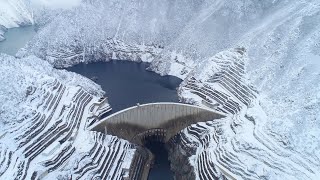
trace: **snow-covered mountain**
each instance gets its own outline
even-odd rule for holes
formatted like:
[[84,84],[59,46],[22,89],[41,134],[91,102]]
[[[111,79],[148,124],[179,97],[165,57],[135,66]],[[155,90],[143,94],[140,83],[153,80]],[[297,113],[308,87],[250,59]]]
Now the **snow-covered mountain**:
[[[198,145],[197,154],[189,157],[198,180],[216,177],[223,177],[225,173],[230,174],[238,179],[317,179],[320,175],[320,144],[318,140],[320,133],[320,41],[320,0],[284,1],[273,0],[261,1],[257,0],[225,1],[221,0],[149,1],[136,0],[132,1],[119,0],[103,1],[97,0],[93,1],[85,1],[79,6],[62,12],[43,27],[35,38],[16,54],[21,58],[34,55],[47,61],[55,67],[65,67],[82,62],[97,61],[112,59],[143,61],[151,62],[151,69],[163,75],[174,75],[184,80],[179,89],[179,95],[183,101],[201,106],[207,106],[230,115],[221,122],[210,122],[185,129],[182,133],[186,143],[178,146],[184,147]],[[197,136],[191,136],[191,131],[196,132]],[[21,88],[16,92],[24,92]]]
[[[2,75],[0,99],[1,104],[0,111],[0,175],[1,179],[33,179],[37,178],[46,179],[65,179],[76,178],[91,179],[100,177],[104,179],[108,176],[113,179],[120,178],[124,175],[122,170],[126,165],[131,163],[134,153],[137,150],[127,142],[116,137],[108,136],[101,133],[91,132],[85,129],[91,121],[93,115],[99,115],[100,112],[111,110],[108,103],[103,103],[100,98],[103,92],[100,87],[92,81],[77,74],[55,69],[49,64],[38,58],[32,56],[21,59],[16,59],[11,56],[0,54],[0,71]],[[108,165],[108,175],[104,170]],[[123,163],[125,158],[128,163]],[[112,157],[113,161],[107,161],[111,159]]]
[[7,28],[10,28],[33,24],[34,20],[33,19],[33,15],[28,5],[27,1],[21,0],[1,0],[0,3],[0,42],[4,40],[5,40],[4,34],[7,30]]
[[32,12],[30,8],[30,3],[29,1],[21,0],[1,0],[0,3],[0,25],[2,25],[8,28],[17,27],[21,25],[28,25],[33,24],[33,16]]
[[64,10],[69,9],[80,4],[81,0],[71,0],[67,1],[59,0],[1,0],[0,3],[0,42],[4,40],[4,34],[5,32],[3,28],[11,28],[23,26],[34,25],[34,24],[41,25],[48,22],[54,16],[59,12]]

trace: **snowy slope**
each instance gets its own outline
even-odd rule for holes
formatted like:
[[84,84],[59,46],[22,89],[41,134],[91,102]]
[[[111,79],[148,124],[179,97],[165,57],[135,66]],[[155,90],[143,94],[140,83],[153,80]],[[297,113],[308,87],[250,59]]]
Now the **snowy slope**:
[[1,27],[10,28],[37,24],[39,28],[40,27],[47,23],[55,16],[59,13],[65,10],[78,6],[81,2],[81,0],[70,0],[66,1],[62,0],[0,0],[0,42],[4,40],[3,36],[5,32]]
[[17,27],[21,25],[28,25],[33,24],[33,15],[31,10],[30,12],[30,4],[26,2],[28,2],[29,1],[21,0],[1,0],[0,3],[0,25],[2,25],[8,28]]
[[[95,84],[91,81],[77,74],[73,73],[68,73],[63,70],[59,71],[53,68],[47,63],[42,62],[41,60],[35,57],[29,57],[21,60],[17,60],[10,56],[1,53],[1,70],[2,74],[1,87],[1,102],[3,102],[1,108],[1,112],[7,112],[0,115],[1,123],[7,123],[19,121],[16,115],[24,109],[26,105],[18,105],[25,103],[26,99],[27,89],[33,87],[41,87],[44,82],[48,79],[52,79],[56,78],[63,83],[67,83],[74,86],[81,86],[93,94],[102,96],[102,91],[100,87]],[[1,127],[5,127],[4,124],[1,124]],[[43,80],[39,78],[39,76],[43,78]],[[14,73],[16,71],[21,73]],[[12,107],[18,107],[16,108],[10,108]],[[8,109],[12,109],[9,112]],[[15,71],[11,71],[14,69]]]
[[28,25],[36,23],[35,20],[35,16],[37,16],[44,13],[43,11],[47,11],[46,13],[53,10],[58,9],[69,9],[79,5],[81,2],[81,0],[70,0],[66,1],[62,0],[1,0],[0,3],[0,25],[2,25],[8,28],[17,27],[22,25]]
[[[1,179],[68,179],[72,178],[83,179],[101,178],[104,179],[108,176],[114,179],[121,179],[122,173],[123,160],[127,158],[129,165],[133,157],[132,151],[135,151],[128,142],[114,137],[95,132],[91,132],[86,129],[92,119],[92,115],[99,114],[102,109],[111,110],[108,103],[102,104],[101,109],[95,107],[93,104],[98,102],[99,98],[103,92],[100,87],[90,80],[64,70],[57,70],[47,63],[33,56],[22,59],[16,59],[11,56],[0,54],[1,71],[0,98],[1,105],[0,112],[0,175]],[[92,111],[96,108],[96,112]]]
[[[204,169],[207,174],[215,170],[205,170],[207,166],[219,166],[217,176],[221,176],[221,168],[240,179],[274,179],[282,177],[286,179],[318,179],[320,170],[320,144],[318,140],[320,129],[320,24],[320,2],[316,0],[286,1],[269,0],[265,1],[254,0],[228,1],[219,0],[197,1],[190,0],[182,1],[131,1],[113,0],[107,1],[92,1],[62,13],[45,26],[29,44],[17,54],[22,57],[34,54],[57,67],[64,67],[83,62],[117,59],[140,61],[148,61],[152,63],[151,69],[163,75],[170,74],[185,79],[178,90],[182,101],[208,106],[230,114],[224,122],[214,122],[195,129],[205,129],[203,135],[213,136],[215,132],[220,132],[215,140],[208,140],[208,146],[198,149],[198,156],[189,158],[196,170]],[[198,143],[199,139],[190,137],[190,133],[185,130],[186,137],[189,141]],[[208,165],[197,164],[197,159],[207,159]],[[207,179],[198,174],[199,179]]]
[[[306,134],[312,136],[315,132],[311,131],[303,135],[297,134],[290,134],[291,129],[286,126],[279,126],[280,122],[274,120],[262,106],[264,101],[255,89],[248,83],[244,69],[244,65],[248,60],[247,55],[243,48],[225,50],[218,53],[214,56],[205,60],[203,65],[197,66],[188,76],[180,86],[179,93],[183,101],[213,108],[220,111],[230,114],[228,118],[205,123],[201,123],[187,128],[183,132],[187,144],[181,144],[182,147],[187,147],[198,146],[196,155],[190,156],[190,161],[193,165],[199,179],[209,179],[202,176],[222,177],[221,172],[228,174],[237,179],[318,179],[320,170],[319,157],[319,146],[314,142],[307,144],[296,144],[292,139],[299,138],[306,142],[311,139]],[[287,117],[287,124],[295,122]],[[308,146],[309,150],[301,150],[304,146]],[[272,129],[268,126],[278,126]]]

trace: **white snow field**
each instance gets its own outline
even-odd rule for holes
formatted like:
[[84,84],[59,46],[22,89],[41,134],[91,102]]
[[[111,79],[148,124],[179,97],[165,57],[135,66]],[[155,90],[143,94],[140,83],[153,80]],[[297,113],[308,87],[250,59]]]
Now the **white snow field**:
[[[184,80],[179,88],[178,93],[183,102],[209,107],[228,114],[224,119],[193,125],[183,130],[181,134],[183,141],[178,145],[185,149],[196,147],[196,154],[190,155],[189,161],[195,172],[196,178],[200,180],[230,177],[238,179],[319,179],[320,173],[320,86],[320,0],[285,1],[275,0],[227,0],[177,0],[149,1],[135,0],[131,1],[119,0],[88,0],[71,9],[64,10],[56,16],[44,16],[49,18],[35,37],[17,53],[17,59],[1,54],[1,86],[1,107],[0,112],[1,128],[3,133],[0,137],[1,149],[0,158],[4,159],[0,167],[0,177],[24,177],[39,176],[46,173],[48,178],[64,177],[73,170],[71,166],[74,162],[83,163],[79,156],[74,154],[91,151],[78,149],[84,148],[75,142],[86,138],[86,142],[98,142],[92,137],[101,136],[105,137],[101,145],[106,148],[105,144],[111,143],[120,148],[119,152],[126,153],[128,146],[125,141],[117,140],[121,145],[114,143],[115,139],[109,136],[99,135],[84,130],[89,106],[102,95],[100,88],[92,82],[72,73],[56,70],[51,67],[67,67],[81,62],[102,61],[113,59],[151,62],[150,69],[162,75],[174,75]],[[74,128],[79,132],[70,148],[65,141],[57,152],[63,155],[52,157],[44,157],[40,151],[56,145],[50,141],[46,144],[36,143],[45,137],[54,138],[45,133],[76,121],[60,118],[74,112],[72,106],[83,106],[79,128]],[[40,122],[47,123],[43,130],[32,129]],[[78,102],[79,92],[84,97],[88,96],[88,101]],[[70,155],[70,161],[56,160]],[[54,97],[59,95],[66,100],[59,101]],[[58,104],[56,109],[46,103]],[[63,104],[67,105],[67,110],[62,110]],[[54,142],[57,142],[60,136],[55,136]],[[31,154],[31,148],[39,149]],[[83,84],[77,84],[80,77]],[[26,96],[30,90],[34,94]],[[97,161],[88,159],[87,163]],[[92,178],[88,172],[85,177]],[[116,175],[120,172],[112,171]],[[60,86],[64,89],[61,93]],[[43,121],[38,118],[48,119]]]
[[[112,136],[86,130],[87,125],[89,124],[93,116],[101,110],[107,111],[111,109],[108,103],[104,104],[98,108],[94,106],[99,100],[102,93],[100,87],[91,81],[76,74],[68,72],[64,70],[56,70],[51,65],[36,57],[32,56],[21,59],[16,59],[11,56],[0,54],[0,60],[1,64],[0,71],[2,75],[0,90],[1,109],[0,110],[0,133],[0,175],[1,179],[68,179],[72,177],[74,179],[91,179],[95,178],[110,179],[122,179],[122,169],[124,159],[129,159],[129,164],[133,157],[132,151],[135,151],[134,147],[128,142]],[[91,112],[94,108],[96,112]]]
[[81,0],[67,0],[69,1],[61,0],[1,0],[0,3],[0,25],[4,26],[7,28],[9,28],[34,24],[35,18],[35,14],[33,13],[40,13],[38,12],[41,8],[41,10],[64,9],[69,9],[73,7],[77,6],[80,4]]
[[27,2],[29,1],[21,0],[1,0],[0,3],[0,25],[4,26],[7,28],[17,27],[21,25],[26,25],[33,24],[33,15],[31,10],[29,6],[31,4]]
[[69,9],[79,5],[82,0],[22,0],[0,0],[0,42],[5,40],[4,33],[7,31],[3,28],[11,28],[25,26],[34,25],[36,20],[38,25],[42,25],[41,21],[48,21],[48,17],[56,15],[57,11],[60,11]]

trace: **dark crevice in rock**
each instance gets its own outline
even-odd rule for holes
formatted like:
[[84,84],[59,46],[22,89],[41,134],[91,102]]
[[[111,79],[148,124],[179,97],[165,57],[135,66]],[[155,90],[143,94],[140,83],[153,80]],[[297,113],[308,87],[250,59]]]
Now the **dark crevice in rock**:
[[171,169],[174,173],[175,180],[192,180],[196,179],[195,172],[194,174],[194,169],[189,162],[188,158],[196,152],[196,149],[192,149],[184,147],[183,143],[181,143],[181,140],[180,133],[172,138],[171,139],[166,145],[166,148],[168,152],[169,161],[171,162]]

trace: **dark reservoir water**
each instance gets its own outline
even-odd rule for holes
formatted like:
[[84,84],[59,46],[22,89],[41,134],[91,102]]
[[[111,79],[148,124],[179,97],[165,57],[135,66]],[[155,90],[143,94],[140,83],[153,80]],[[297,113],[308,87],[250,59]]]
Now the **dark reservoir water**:
[[[178,98],[176,89],[182,81],[180,79],[173,76],[161,76],[153,72],[147,71],[148,63],[138,63],[126,61],[111,61],[109,62],[101,62],[86,64],[81,64],[68,68],[67,70],[75,72],[89,78],[95,77],[96,83],[100,85],[107,95],[113,111],[112,113],[135,105],[139,102],[141,104],[155,102],[178,102]],[[149,180],[169,180],[173,179],[173,174],[170,170],[170,165],[168,159],[168,154],[164,147],[164,145],[156,142],[151,142],[145,146],[155,155],[155,161],[154,166],[151,170],[149,176]]]

